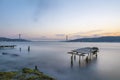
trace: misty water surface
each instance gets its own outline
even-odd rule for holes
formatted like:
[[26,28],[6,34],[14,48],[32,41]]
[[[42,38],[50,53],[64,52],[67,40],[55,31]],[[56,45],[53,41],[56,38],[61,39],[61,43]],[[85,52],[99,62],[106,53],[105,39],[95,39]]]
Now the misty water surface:
[[[120,76],[119,78],[120,72],[120,63],[119,65],[120,57],[120,43],[88,43],[74,42],[76,43],[68,42],[0,42],[0,44],[13,44],[17,45],[15,49],[0,49],[0,71],[6,71],[17,70],[21,69],[25,67],[34,68],[35,64],[36,65],[38,66],[39,70],[49,75],[54,77],[58,80],[120,80]],[[66,53],[74,49],[85,47],[93,47],[93,46],[97,47],[100,49],[98,53],[98,57],[93,57],[94,59],[86,65],[85,60],[79,62],[79,57],[76,57],[76,58],[71,65],[71,55]],[[20,56],[2,55],[4,54],[2,54],[3,52],[11,54],[16,54]],[[27,50],[28,46],[30,46],[30,51]],[[21,48],[21,52],[20,50],[19,48]]]

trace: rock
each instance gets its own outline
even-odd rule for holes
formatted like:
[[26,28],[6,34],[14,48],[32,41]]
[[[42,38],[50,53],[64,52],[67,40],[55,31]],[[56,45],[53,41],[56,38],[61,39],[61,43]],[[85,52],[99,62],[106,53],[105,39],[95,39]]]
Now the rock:
[[24,68],[20,71],[18,71],[12,72],[14,71],[8,72],[0,72],[0,80],[55,80],[55,79],[49,76],[44,74],[41,72],[40,71],[28,68]]
[[11,54],[11,56],[12,56],[16,57],[20,55],[16,54]]
[[8,55],[8,53],[3,52],[2,55]]

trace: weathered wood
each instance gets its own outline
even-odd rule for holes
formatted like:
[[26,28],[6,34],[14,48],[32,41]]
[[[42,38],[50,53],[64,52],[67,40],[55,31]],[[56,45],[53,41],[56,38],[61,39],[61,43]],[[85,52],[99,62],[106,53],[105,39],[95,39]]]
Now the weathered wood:
[[79,64],[80,66],[84,66],[84,61],[85,59],[85,64],[89,63],[93,58],[94,54],[97,58],[97,52],[100,50],[96,47],[84,47],[86,48],[82,48],[71,50],[72,51],[67,53],[70,54],[71,54],[71,67],[73,67],[73,57],[75,61],[76,59],[76,54],[79,58]]
[[0,48],[13,48],[17,45],[0,45]]
[[85,56],[86,53],[90,59],[91,59],[93,55],[96,55],[97,57],[97,52],[100,50],[96,47],[86,47],[84,48],[75,49],[70,52],[68,52],[68,54],[72,54],[72,56],[75,55],[79,55],[77,56],[81,57]]
[[98,52],[99,49],[96,47],[84,47],[86,48],[81,48],[72,50],[72,52],[81,53],[87,54],[95,52]]

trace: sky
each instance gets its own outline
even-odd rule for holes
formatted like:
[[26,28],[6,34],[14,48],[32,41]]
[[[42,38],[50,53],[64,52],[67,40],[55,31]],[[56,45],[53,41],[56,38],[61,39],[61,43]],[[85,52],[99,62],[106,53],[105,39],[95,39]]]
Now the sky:
[[66,35],[68,35],[69,39],[81,38],[86,37],[90,37],[109,36],[120,36],[120,0],[0,0],[0,37],[18,38],[18,34],[21,34],[23,39],[24,38],[34,40],[64,40]]

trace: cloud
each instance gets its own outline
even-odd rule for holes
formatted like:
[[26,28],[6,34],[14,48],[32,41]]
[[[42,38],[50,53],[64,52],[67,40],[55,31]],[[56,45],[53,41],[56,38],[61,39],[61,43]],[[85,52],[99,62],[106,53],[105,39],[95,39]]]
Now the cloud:
[[46,0],[44,1],[42,0],[38,0],[36,5],[38,6],[36,7],[34,15],[33,15],[35,23],[37,20],[38,22],[39,15],[42,14],[46,9],[47,11],[48,6],[48,2],[47,4]]
[[65,34],[56,34],[56,36],[61,37],[65,36]]
[[101,33],[101,35],[108,36],[120,36],[120,32],[108,32],[104,33]]
[[29,39],[36,40],[49,40],[49,38],[45,36],[42,36],[38,37],[31,38]]
[[81,34],[79,35],[90,34],[94,33],[98,32],[96,33],[104,31],[102,30],[92,30],[90,31],[83,32],[79,32],[68,34],[71,35],[78,35]]
[[95,37],[99,37],[101,32],[104,30],[100,30],[98,29],[96,30],[92,30],[84,32],[80,32],[69,34],[68,37],[72,39],[78,38],[82,38]]
[[69,38],[70,39],[83,38],[98,37],[105,36],[120,36],[120,32],[105,32],[102,30],[93,30],[85,32],[80,32],[72,34],[68,36]]
[[85,34],[94,33],[98,32],[102,32],[104,30],[90,30],[92,31],[85,32]]
[[44,15],[44,14],[48,13],[49,10],[52,9],[56,8],[57,4],[57,0],[37,0],[37,4],[35,5],[37,5],[33,16],[34,18],[35,23],[37,20],[38,22],[39,17]]

